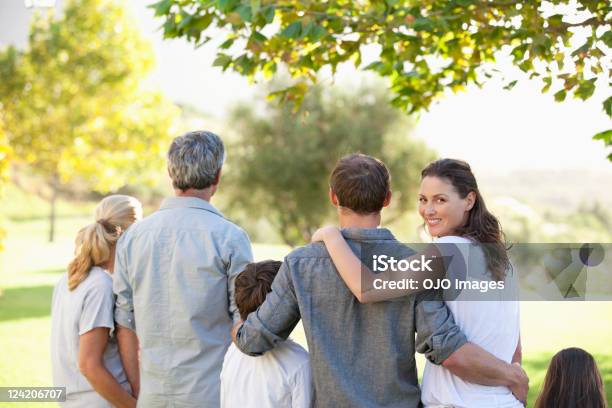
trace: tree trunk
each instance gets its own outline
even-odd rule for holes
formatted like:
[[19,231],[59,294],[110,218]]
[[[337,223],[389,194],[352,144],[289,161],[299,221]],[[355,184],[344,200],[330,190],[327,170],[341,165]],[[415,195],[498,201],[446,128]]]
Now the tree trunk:
[[55,236],[56,211],[56,205],[58,190],[58,182],[57,177],[54,177],[51,183],[52,193],[50,201],[51,206],[50,210],[49,221],[50,225],[49,226],[49,242],[54,242]]

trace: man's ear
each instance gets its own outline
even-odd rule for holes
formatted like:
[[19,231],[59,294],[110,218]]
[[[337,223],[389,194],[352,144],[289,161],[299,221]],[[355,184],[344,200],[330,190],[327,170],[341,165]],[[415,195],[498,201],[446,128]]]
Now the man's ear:
[[392,195],[392,191],[390,189],[387,193],[387,194],[383,203],[383,208],[387,207],[390,203]]
[[171,187],[176,190],[176,186],[175,188],[174,183],[171,172],[169,167],[167,167],[167,171],[170,182]]
[[474,191],[470,191],[466,197],[466,202],[467,204],[466,211],[470,211],[473,207],[475,205],[476,199],[476,194]]
[[220,181],[222,170],[223,169],[219,169],[212,184],[214,185],[218,185]]
[[333,206],[337,208],[339,206],[338,199],[337,195],[335,194],[331,188],[330,187],[328,194],[329,194],[329,198]]

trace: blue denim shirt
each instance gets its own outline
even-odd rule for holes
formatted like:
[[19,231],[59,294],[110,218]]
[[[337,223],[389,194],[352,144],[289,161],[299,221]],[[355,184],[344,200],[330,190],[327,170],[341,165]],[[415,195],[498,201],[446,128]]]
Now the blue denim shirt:
[[220,375],[223,359],[231,340],[230,334],[233,323],[240,319],[234,299],[234,279],[253,258],[247,233],[229,221],[207,201],[190,197],[174,197],[165,199],[160,210],[130,227],[117,243],[114,278],[114,291],[116,295],[115,319],[118,324],[136,331],[140,344],[140,360],[141,386],[138,407],[174,407],[219,407]]
[[[388,301],[371,304],[360,304],[340,278],[324,245],[315,243],[294,250],[286,257],[265,301],[256,312],[251,313],[238,332],[236,345],[246,354],[257,355],[273,348],[278,343],[286,339],[297,323],[302,319],[310,354],[315,394],[314,405],[318,407],[421,407],[415,356],[415,350],[423,353],[432,363],[439,364],[468,340],[456,325],[438,291],[429,291]],[[341,232],[355,253],[359,254],[360,243],[377,244],[399,244],[388,229],[346,229]],[[406,257],[415,252],[408,248],[396,245],[405,249],[397,256]]]

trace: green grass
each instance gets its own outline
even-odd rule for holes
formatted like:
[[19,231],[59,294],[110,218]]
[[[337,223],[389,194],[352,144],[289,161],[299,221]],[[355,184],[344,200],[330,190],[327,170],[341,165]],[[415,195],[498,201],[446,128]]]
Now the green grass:
[[[5,251],[0,256],[0,386],[48,386],[52,384],[50,362],[50,303],[53,286],[65,268],[72,254],[73,237],[81,226],[90,221],[89,217],[80,215],[76,217],[62,217],[58,223],[58,240],[52,244],[46,242],[47,230],[46,220],[37,217],[9,221],[7,228],[8,236],[5,242]],[[612,302],[524,302],[521,307],[522,334],[524,365],[531,379],[529,401],[534,402],[552,355],[562,348],[573,346],[585,348],[595,356],[605,381],[608,401],[612,403]],[[282,259],[289,248],[277,245],[255,244],[254,249],[256,259]],[[301,344],[306,345],[302,327],[298,326],[292,337]],[[7,405],[21,408],[42,406],[50,404],[20,403]],[[417,362],[422,371],[423,359],[419,355]]]

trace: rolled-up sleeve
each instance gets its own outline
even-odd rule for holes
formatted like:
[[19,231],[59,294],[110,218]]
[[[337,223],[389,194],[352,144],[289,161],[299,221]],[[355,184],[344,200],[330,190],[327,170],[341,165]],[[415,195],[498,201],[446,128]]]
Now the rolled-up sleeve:
[[456,325],[452,314],[442,299],[441,291],[428,291],[418,295],[415,311],[415,316],[417,333],[416,342],[416,350],[420,353],[424,354],[427,359],[433,363],[439,365],[445,360],[455,351],[468,341],[466,337],[461,331],[460,328]]
[[277,343],[286,340],[301,318],[297,301],[291,278],[289,262],[286,258],[281,267],[263,304],[254,312],[250,314],[239,330],[236,337],[236,345],[243,353],[253,356],[259,355],[275,347]]
[[129,278],[129,273],[125,257],[126,251],[123,244],[124,240],[120,239],[117,244],[114,269],[113,287],[113,291],[116,297],[115,304],[114,319],[117,324],[135,331],[136,330],[133,301],[133,293]]
[[225,248],[228,251],[226,256],[227,262],[228,290],[229,308],[229,312],[235,324],[240,321],[240,315],[235,302],[235,279],[253,259],[251,244],[248,235],[242,229],[237,229],[237,232],[232,237],[229,243]]

